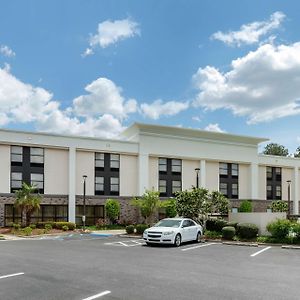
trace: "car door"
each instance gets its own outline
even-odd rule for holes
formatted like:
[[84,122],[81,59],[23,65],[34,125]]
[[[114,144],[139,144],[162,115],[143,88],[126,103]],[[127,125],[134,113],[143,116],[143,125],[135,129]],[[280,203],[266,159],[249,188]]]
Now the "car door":
[[190,239],[190,225],[189,220],[184,220],[182,223],[181,229],[182,241],[189,241]]
[[192,220],[190,220],[190,240],[195,240],[197,236],[198,231],[198,227],[196,223]]

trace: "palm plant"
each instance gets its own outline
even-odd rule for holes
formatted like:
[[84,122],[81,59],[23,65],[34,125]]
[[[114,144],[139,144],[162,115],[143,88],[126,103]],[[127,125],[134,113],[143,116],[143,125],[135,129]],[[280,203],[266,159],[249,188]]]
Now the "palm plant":
[[22,189],[15,191],[15,195],[16,199],[14,205],[15,207],[19,207],[21,211],[22,221],[22,226],[29,226],[32,213],[36,210],[40,210],[40,206],[41,196],[33,193],[36,191],[36,187],[34,185],[30,185],[23,182],[22,187]]

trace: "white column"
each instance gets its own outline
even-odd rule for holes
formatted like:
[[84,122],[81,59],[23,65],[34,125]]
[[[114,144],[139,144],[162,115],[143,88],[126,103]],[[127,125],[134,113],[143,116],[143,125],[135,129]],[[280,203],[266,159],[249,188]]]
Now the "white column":
[[205,188],[206,188],[206,162],[205,160],[201,160],[200,163],[200,187]]
[[295,167],[294,170],[294,179],[292,183],[293,193],[294,197],[293,198],[293,214],[299,214],[299,174],[298,167]]
[[145,190],[149,189],[148,184],[149,186],[149,155],[147,154],[139,154],[138,163],[138,195],[140,196],[144,194]]
[[251,183],[251,199],[256,200],[254,199],[258,199],[258,187],[259,181],[258,176],[259,178],[258,169],[258,164],[256,163],[251,163],[250,169],[251,177],[250,175]]
[[76,148],[74,147],[70,147],[69,150],[69,185],[68,206],[68,218],[69,222],[75,222],[76,204]]

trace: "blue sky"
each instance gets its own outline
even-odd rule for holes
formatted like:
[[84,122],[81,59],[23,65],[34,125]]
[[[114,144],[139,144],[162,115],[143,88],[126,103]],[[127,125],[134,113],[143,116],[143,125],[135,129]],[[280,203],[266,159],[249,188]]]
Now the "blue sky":
[[236,134],[269,137],[271,141],[283,144],[293,153],[300,144],[300,22],[298,1],[185,1],[111,1],[78,1],[10,1],[0,1],[0,127],[24,130],[33,130],[105,137],[111,138],[134,122],[152,123],[220,131]]

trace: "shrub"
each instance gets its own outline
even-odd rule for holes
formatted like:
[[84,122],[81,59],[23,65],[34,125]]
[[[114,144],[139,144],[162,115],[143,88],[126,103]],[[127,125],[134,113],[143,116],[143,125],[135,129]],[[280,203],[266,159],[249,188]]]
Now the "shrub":
[[231,226],[235,228],[236,230],[238,222],[228,222],[226,226]]
[[134,232],[134,226],[132,225],[128,225],[127,227],[126,225],[126,230],[127,234],[133,234]]
[[204,234],[206,238],[213,239],[218,239],[222,237],[222,234],[221,233],[216,231],[212,231],[206,230]]
[[284,201],[280,200],[276,200],[278,201],[272,201],[271,206],[270,204],[270,208],[272,209],[272,212],[287,212],[288,210],[288,203]]
[[295,223],[293,224],[292,225],[292,230],[295,234],[298,239],[300,239],[300,223]]
[[45,227],[45,231],[49,231],[52,230],[52,225],[50,224],[45,224],[44,229]]
[[223,238],[228,240],[232,240],[235,235],[236,231],[234,227],[232,226],[226,226],[222,228],[222,234]]
[[165,212],[166,218],[171,218],[176,216],[177,215],[176,206],[176,200],[174,199],[170,199],[165,201],[164,200],[161,204],[161,207],[165,208]]
[[68,228],[68,230],[74,230],[76,228],[76,224],[71,222],[54,222],[53,227],[57,229],[63,229],[63,226],[67,226]]
[[107,220],[104,218],[99,218],[96,222],[96,223],[95,225],[97,229],[101,229],[106,228],[107,224]]
[[251,239],[257,237],[258,232],[258,228],[255,224],[249,223],[238,223],[237,226],[237,235],[243,239]]
[[243,200],[240,205],[239,210],[239,212],[252,212],[252,205],[251,201],[247,200]]
[[33,229],[36,229],[36,224],[30,224],[30,226],[29,227]]
[[32,233],[32,228],[30,227],[26,227],[22,229],[22,233],[27,236],[30,236]]
[[55,222],[51,221],[46,221],[44,222],[37,222],[36,226],[38,227],[36,228],[40,228],[44,229],[46,224],[50,224],[52,227],[53,229],[54,227]]
[[210,231],[214,231],[221,232],[223,227],[225,227],[227,225],[227,221],[226,221],[223,219],[208,219],[206,222],[206,229]]
[[143,233],[148,227],[148,225],[144,224],[139,224],[137,225],[136,226],[136,232],[139,234],[143,234]]
[[69,229],[70,228],[66,225],[63,225],[62,228],[63,231],[68,231]]
[[119,217],[120,213],[120,204],[118,200],[114,199],[107,199],[106,204],[105,202],[105,207],[106,215],[113,224],[118,217]]
[[272,237],[279,238],[285,238],[288,234],[291,229],[291,223],[289,220],[283,219],[278,219],[275,221],[271,222],[268,224],[267,225],[267,230],[271,233]]
[[21,227],[21,225],[17,223],[13,223],[12,226],[15,230],[19,230]]

